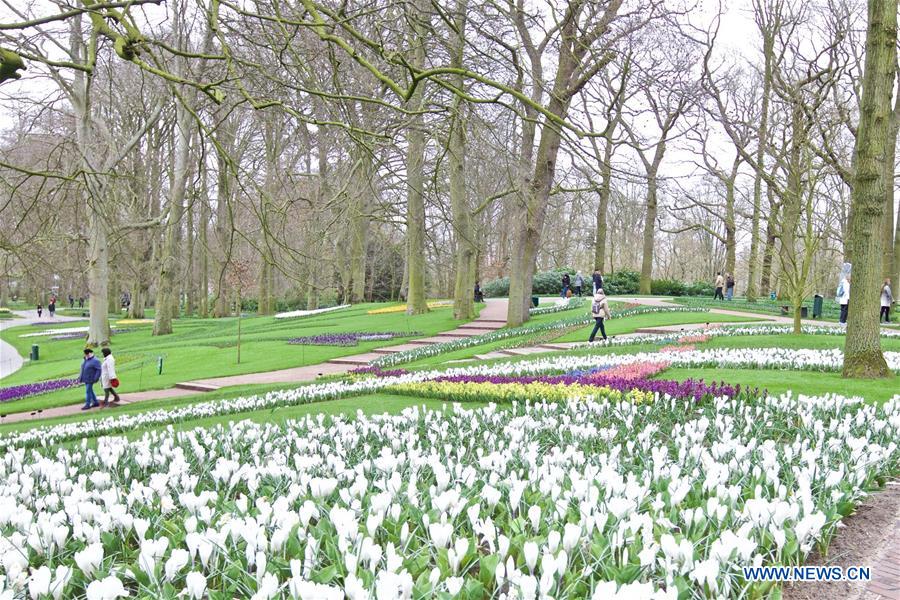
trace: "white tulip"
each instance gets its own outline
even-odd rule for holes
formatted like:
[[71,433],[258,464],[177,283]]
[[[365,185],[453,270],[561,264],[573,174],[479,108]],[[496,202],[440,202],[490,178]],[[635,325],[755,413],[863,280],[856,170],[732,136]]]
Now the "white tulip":
[[93,543],[82,550],[75,553],[74,558],[76,563],[79,568],[87,577],[91,577],[98,568],[102,562],[104,555],[103,546],[99,543]]
[[28,588],[29,594],[32,600],[36,600],[41,596],[49,594],[50,590],[51,574],[50,568],[45,565],[32,571],[28,581]]
[[539,549],[537,544],[529,541],[530,542],[525,542],[523,550],[524,555],[527,567],[533,575],[535,567],[536,566],[539,553]]
[[172,550],[169,559],[164,563],[165,579],[171,582],[176,576],[190,561],[190,554],[184,549],[177,548]]
[[186,590],[188,597],[192,600],[200,600],[203,596],[206,590],[207,582],[206,578],[201,572],[192,571],[187,574],[185,581]]
[[121,597],[126,597],[130,595],[118,577],[112,575],[100,580],[95,580],[90,583],[86,590],[86,596],[87,600],[115,600]]

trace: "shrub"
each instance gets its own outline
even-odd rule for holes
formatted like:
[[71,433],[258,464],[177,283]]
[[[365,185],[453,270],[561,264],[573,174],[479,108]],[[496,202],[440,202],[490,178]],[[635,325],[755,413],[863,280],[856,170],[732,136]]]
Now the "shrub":
[[612,272],[604,277],[604,291],[610,295],[621,295],[638,293],[640,276],[639,272],[623,269],[621,270]]
[[651,293],[655,295],[674,296],[681,296],[686,295],[686,286],[684,282],[673,279],[658,279],[651,282]]

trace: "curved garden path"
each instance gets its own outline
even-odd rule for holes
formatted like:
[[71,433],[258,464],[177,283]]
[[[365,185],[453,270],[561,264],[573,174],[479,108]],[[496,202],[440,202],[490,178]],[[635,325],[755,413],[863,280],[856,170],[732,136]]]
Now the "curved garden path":
[[[31,325],[35,323],[65,323],[82,320],[87,320],[83,317],[76,317],[56,316],[51,319],[48,315],[38,318],[34,310],[12,312],[20,318],[0,320],[0,331],[4,331],[10,328]],[[24,359],[13,346],[0,339],[0,379],[18,371],[24,363]]]

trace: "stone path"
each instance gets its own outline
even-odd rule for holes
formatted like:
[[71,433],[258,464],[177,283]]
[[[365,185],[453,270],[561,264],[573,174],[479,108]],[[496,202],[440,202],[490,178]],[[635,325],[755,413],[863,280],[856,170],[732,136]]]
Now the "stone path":
[[[76,317],[56,316],[51,319],[46,312],[42,318],[37,318],[36,311],[12,311],[20,318],[0,320],[0,332],[15,327],[27,326],[37,322],[58,323],[62,324],[74,321],[86,320],[82,317]],[[12,345],[0,339],[0,379],[8,376],[22,368],[25,360]],[[42,338],[36,337],[34,342],[39,344]]]

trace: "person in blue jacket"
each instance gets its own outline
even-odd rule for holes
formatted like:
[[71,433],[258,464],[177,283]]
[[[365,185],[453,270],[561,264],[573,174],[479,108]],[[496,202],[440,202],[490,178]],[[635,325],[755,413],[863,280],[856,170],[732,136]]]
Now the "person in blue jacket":
[[81,366],[79,381],[85,384],[86,401],[81,410],[87,410],[100,405],[94,391],[93,385],[100,380],[102,367],[100,362],[94,355],[92,349],[86,348],[84,351],[84,360]]

